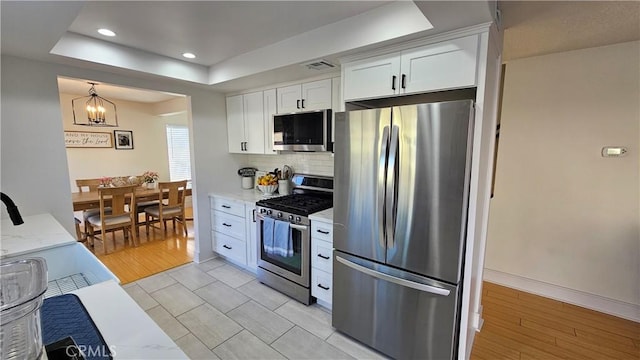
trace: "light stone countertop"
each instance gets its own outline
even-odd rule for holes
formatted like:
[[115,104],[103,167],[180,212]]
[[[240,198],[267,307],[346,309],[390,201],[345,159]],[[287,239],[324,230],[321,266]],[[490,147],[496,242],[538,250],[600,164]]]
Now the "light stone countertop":
[[44,257],[47,261],[49,280],[80,272],[91,271],[102,274],[101,279],[110,279],[105,281],[73,291],[79,297],[113,354],[113,359],[189,359],[184,353],[116,282],[117,278],[91,253],[70,234],[49,214],[22,217],[25,223],[15,227],[9,219],[2,221],[1,247],[3,259],[20,259],[23,255]]
[[[224,191],[218,191],[209,193],[209,197],[210,196],[220,197],[233,200],[242,201],[246,203],[250,203],[254,205],[257,201],[268,198],[268,197],[263,196],[263,193],[256,189],[246,189],[248,190]],[[280,196],[277,193],[272,197]]]
[[75,243],[76,239],[50,214],[41,214],[23,217],[24,223],[15,227],[9,219],[3,219],[1,223],[0,248],[0,258],[9,257],[13,257],[38,250],[43,250]]
[[313,221],[314,220],[326,222],[333,222],[333,208],[331,208],[309,215],[309,219]]
[[73,293],[79,297],[87,311],[98,328],[115,359],[188,359],[187,355],[171,339],[139,306],[116,282],[111,280],[74,291]]

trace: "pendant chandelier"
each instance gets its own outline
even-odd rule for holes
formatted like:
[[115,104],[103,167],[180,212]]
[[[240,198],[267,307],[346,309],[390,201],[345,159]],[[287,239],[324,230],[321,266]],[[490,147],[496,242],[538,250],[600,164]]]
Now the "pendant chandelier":
[[88,96],[79,97],[72,100],[72,105],[74,124],[75,125],[102,127],[117,127],[118,125],[116,109],[116,105],[112,102],[98,95],[95,87],[96,83],[88,82],[91,85]]

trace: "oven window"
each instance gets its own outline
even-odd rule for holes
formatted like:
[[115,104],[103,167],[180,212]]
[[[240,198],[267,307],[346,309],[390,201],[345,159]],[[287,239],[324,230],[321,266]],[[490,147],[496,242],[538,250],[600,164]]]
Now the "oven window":
[[300,276],[302,275],[302,231],[291,228],[293,247],[293,255],[285,257],[277,254],[270,254],[265,252],[263,240],[264,239],[262,226],[259,227],[260,235],[259,237],[260,241],[260,245],[261,259],[281,268],[285,269],[290,272]]

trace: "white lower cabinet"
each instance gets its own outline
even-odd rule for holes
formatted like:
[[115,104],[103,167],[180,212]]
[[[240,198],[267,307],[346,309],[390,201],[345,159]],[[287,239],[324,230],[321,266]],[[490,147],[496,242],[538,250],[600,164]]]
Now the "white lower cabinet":
[[219,254],[231,260],[239,265],[246,266],[246,244],[244,239],[237,239],[232,237],[216,231],[212,231],[212,237],[214,245],[214,250]]
[[311,288],[312,296],[316,297],[320,305],[331,308],[332,300],[332,294],[333,250],[332,223],[313,220],[311,224]]
[[257,270],[257,232],[255,220],[255,203],[248,201],[233,200],[225,197],[215,196],[210,196],[212,243],[213,250],[218,254],[238,265],[243,267],[255,273]]

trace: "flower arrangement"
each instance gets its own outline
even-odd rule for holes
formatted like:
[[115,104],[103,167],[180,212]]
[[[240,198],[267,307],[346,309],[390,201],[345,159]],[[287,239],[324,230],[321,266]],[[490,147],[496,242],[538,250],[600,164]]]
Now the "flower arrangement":
[[100,180],[100,185],[105,186],[110,186],[112,182],[113,178],[111,177],[102,177],[98,180]]
[[147,171],[142,174],[143,179],[145,183],[152,183],[158,180],[158,173],[156,172],[151,171]]

